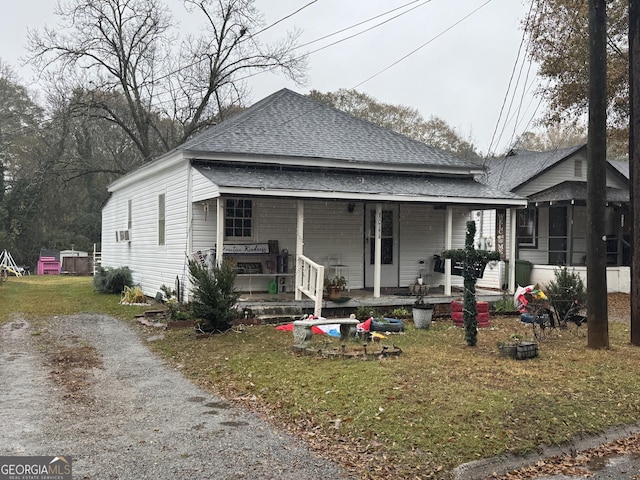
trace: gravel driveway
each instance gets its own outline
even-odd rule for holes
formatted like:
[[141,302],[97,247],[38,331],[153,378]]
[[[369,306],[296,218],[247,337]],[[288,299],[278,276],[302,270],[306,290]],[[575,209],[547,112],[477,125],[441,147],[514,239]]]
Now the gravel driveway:
[[334,463],[314,456],[303,443],[287,434],[276,430],[250,412],[235,407],[195,386],[149,351],[134,331],[122,322],[106,315],[75,315],[54,318],[41,325],[32,324],[18,316],[0,327],[0,420],[3,430],[0,440],[0,455],[68,455],[72,457],[74,478],[85,479],[326,479],[346,479],[347,475]]

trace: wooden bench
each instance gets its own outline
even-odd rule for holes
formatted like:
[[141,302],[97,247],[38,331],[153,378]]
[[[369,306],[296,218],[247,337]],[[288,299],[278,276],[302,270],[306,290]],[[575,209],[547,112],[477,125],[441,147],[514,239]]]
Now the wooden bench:
[[312,328],[314,326],[338,324],[340,329],[340,337],[342,341],[346,341],[350,337],[355,337],[356,331],[356,326],[361,322],[353,317],[348,319],[315,319],[311,318],[303,320],[293,321],[293,333],[294,341],[293,350],[305,350],[310,344],[313,333]]

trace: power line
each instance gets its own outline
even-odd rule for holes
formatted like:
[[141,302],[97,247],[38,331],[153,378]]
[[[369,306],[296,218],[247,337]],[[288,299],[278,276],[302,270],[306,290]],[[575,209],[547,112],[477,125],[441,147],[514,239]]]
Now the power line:
[[438,34],[401,58],[383,69],[372,75],[363,81],[352,87],[354,89],[364,84],[388,70],[414,54],[443,35],[474,14],[493,0],[487,0],[487,1],[456,22],[455,23]]
[[312,0],[312,1],[303,6],[291,13],[271,24],[259,31],[252,35],[253,37],[257,36],[275,26],[285,20],[292,17],[306,8],[317,2],[319,0]]
[[[296,48],[301,48],[318,42],[336,35],[352,29],[365,24],[371,21],[389,14],[422,0],[413,0],[413,1],[377,15],[332,33],[306,43]],[[359,33],[363,33],[405,14],[433,0],[426,0],[422,4],[410,9],[405,12],[375,26],[361,32]],[[354,37],[353,36],[343,39],[343,41]]]
[[[413,7],[399,14],[359,32],[316,49],[294,58],[294,60],[298,60],[326,49],[361,35],[400,17],[432,1],[433,0],[424,0],[421,4]],[[406,7],[421,0],[415,0],[396,8],[370,18],[353,25],[314,40],[295,48],[298,49],[310,45],[319,41],[336,35],[343,32],[364,24],[398,10]],[[238,80],[245,80],[272,70],[274,68],[263,71],[259,71],[239,78]]]
[[[408,57],[412,55],[446,33],[471,16],[493,0],[488,0],[478,7],[432,38],[403,57],[387,67],[351,88],[354,89],[370,80],[388,70]],[[309,113],[319,107],[315,107],[308,112],[304,112],[291,118],[280,124],[281,125],[285,124]],[[428,0],[426,3],[432,0]],[[422,4],[418,6],[424,5]]]
[[[511,90],[512,84],[518,64],[520,61],[523,45],[525,44],[526,34],[526,29],[530,22],[534,4],[535,2],[532,1],[527,17],[525,26],[518,49],[517,55],[512,69],[507,88],[495,127],[487,152],[487,157],[490,157],[496,153],[491,151],[493,147],[503,114],[505,106]],[[506,125],[506,122],[499,137],[500,139]],[[515,94],[515,89],[513,91]],[[496,144],[500,141],[498,140]]]

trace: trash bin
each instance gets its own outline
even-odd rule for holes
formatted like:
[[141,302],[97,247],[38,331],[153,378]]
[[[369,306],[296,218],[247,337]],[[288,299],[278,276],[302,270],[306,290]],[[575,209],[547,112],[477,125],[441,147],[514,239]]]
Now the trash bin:
[[[531,280],[531,273],[533,266],[532,262],[526,260],[516,259],[515,264],[515,276],[516,284],[521,286],[525,286],[530,284]],[[509,261],[505,261],[505,285],[508,285],[509,281]]]

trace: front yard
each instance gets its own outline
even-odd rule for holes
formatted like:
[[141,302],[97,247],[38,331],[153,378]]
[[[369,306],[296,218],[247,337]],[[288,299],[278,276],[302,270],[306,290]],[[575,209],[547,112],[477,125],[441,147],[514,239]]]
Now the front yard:
[[[338,461],[359,478],[445,478],[455,465],[507,452],[521,453],[543,444],[560,443],[577,435],[600,432],[608,427],[640,421],[640,377],[637,373],[640,349],[629,345],[629,324],[611,321],[609,329],[611,349],[603,352],[586,349],[586,338],[564,332],[539,345],[539,357],[524,362],[500,356],[497,345],[515,335],[525,339],[533,337],[531,329],[513,317],[491,318],[491,326],[480,330],[477,347],[466,347],[463,331],[442,318],[435,321],[429,330],[415,330],[409,320],[406,333],[393,335],[368,349],[380,349],[383,344],[400,347],[402,355],[378,360],[328,359],[315,356],[296,356],[292,351],[292,333],[276,331],[274,326],[248,326],[223,334],[198,339],[191,329],[164,331],[164,338],[149,343],[150,347],[194,382],[211,391],[254,410],[272,422],[300,436],[320,452]],[[0,322],[7,321],[12,312],[23,312],[31,319],[87,311],[113,314],[134,325],[144,338],[158,335],[155,329],[138,325],[132,317],[142,309],[118,305],[119,297],[96,294],[92,289],[91,278],[29,277],[18,279],[12,278],[0,288]],[[325,350],[339,345],[338,338],[316,335],[313,344]],[[361,342],[352,342],[347,348],[361,348]]]

